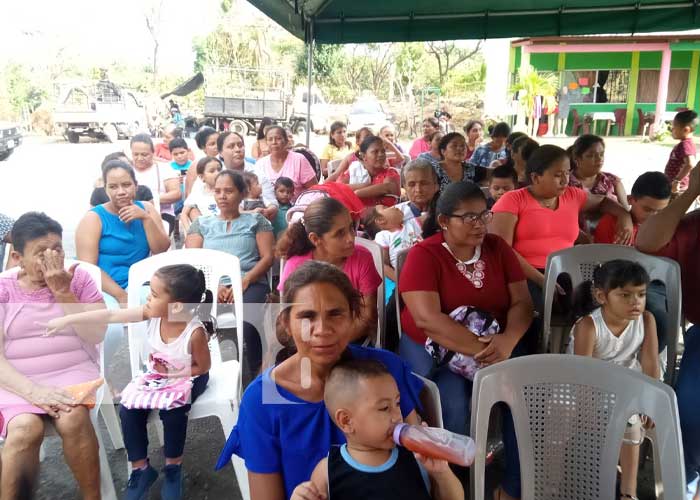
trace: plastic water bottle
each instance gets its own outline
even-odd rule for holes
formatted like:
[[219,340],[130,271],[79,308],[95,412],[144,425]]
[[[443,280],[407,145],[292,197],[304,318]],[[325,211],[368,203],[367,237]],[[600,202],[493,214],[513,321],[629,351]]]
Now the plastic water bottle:
[[395,443],[426,457],[443,460],[462,466],[469,466],[473,463],[476,449],[474,441],[470,437],[453,433],[444,429],[401,423],[396,426],[393,432],[393,439]]

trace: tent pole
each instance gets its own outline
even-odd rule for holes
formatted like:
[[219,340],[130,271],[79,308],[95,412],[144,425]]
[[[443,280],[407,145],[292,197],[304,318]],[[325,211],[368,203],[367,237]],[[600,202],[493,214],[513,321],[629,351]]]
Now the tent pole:
[[308,56],[307,65],[307,78],[308,82],[307,95],[307,105],[306,128],[306,146],[310,147],[311,119],[311,106],[313,97],[312,96],[312,73],[313,55],[314,33],[314,22],[311,18],[309,29],[309,39],[307,45]]

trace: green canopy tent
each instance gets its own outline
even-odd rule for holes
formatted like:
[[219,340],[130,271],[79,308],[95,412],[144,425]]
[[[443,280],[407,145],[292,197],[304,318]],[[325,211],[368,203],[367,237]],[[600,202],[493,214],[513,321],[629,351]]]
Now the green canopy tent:
[[247,0],[295,36],[307,42],[309,93],[311,93],[312,57],[314,43],[330,44],[500,38],[532,36],[547,36],[628,33],[687,30],[700,28],[700,0],[427,0]]

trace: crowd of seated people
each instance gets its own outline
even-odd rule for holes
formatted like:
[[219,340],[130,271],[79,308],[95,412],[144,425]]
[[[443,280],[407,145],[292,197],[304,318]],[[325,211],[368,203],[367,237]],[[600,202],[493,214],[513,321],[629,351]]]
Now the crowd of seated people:
[[[168,378],[173,370],[170,355],[189,373],[189,404],[160,409],[165,430],[163,499],[184,498],[181,483],[188,408],[206,389],[211,362],[208,352],[210,302],[233,303],[234,295],[230,279],[205,295],[203,276],[185,261],[154,273],[145,306],[126,310],[129,268],[139,261],[178,246],[170,236],[176,224],[184,234],[184,248],[215,250],[239,257],[244,304],[260,304],[260,317],[246,317],[243,331],[247,387],[243,395],[238,420],[218,460],[221,467],[235,454],[245,460],[252,499],[274,500],[338,498],[362,482],[367,492],[383,491],[368,472],[381,469],[396,478],[411,473],[398,490],[420,490],[419,498],[464,498],[465,472],[438,461],[398,454],[365,428],[369,421],[352,402],[361,386],[369,398],[390,392],[386,421],[419,423],[421,376],[434,381],[440,391],[444,428],[468,435],[474,374],[479,368],[540,351],[546,260],[551,253],[590,243],[623,245],[680,262],[684,313],[689,323],[698,324],[700,211],[686,213],[700,194],[700,166],[695,168],[691,135],[698,122],[695,112],[678,113],[672,135],[679,141],[665,170],[642,173],[627,196],[620,178],[603,170],[606,143],[596,135],[580,135],[568,149],[540,143],[500,122],[494,125],[483,142],[484,122],[469,120],[462,133],[443,133],[433,117],[423,121],[423,132],[405,156],[392,127],[359,130],[352,145],[343,122],[332,123],[327,143],[317,156],[271,120],[262,121],[248,159],[245,136],[204,126],[196,135],[197,156],[174,127],[166,130],[166,143],[155,145],[147,134],[132,138],[129,155],[114,152],[106,157],[89,206],[76,231],[76,258],[101,268],[101,291],[80,267],[65,269],[60,225],[45,214],[27,213],[15,221],[0,216],[0,238],[9,248],[9,269],[0,275],[0,405],[3,473],[0,480],[3,494],[37,483],[38,448],[49,416],[64,442],[65,457],[85,498],[99,498],[97,441],[86,409],[60,388],[98,378],[99,367],[90,355],[105,336],[89,324],[148,320],[152,376]],[[573,290],[565,278],[557,282],[556,310],[577,319],[566,347],[569,353],[599,358],[660,378],[660,352],[668,345],[666,287],[681,285],[651,281],[647,269],[621,258],[598,266],[592,280]],[[687,332],[677,388],[690,499],[696,491],[700,470],[700,424],[693,398],[700,382],[700,336],[695,325]],[[135,409],[124,395],[120,413],[131,473],[125,498],[144,499],[159,475],[148,460],[144,415],[152,408]],[[519,456],[512,416],[505,409],[501,418],[505,468],[493,498],[508,500],[521,497]],[[286,349],[273,366],[265,366],[262,306],[273,299],[289,305],[277,320],[277,337]],[[625,444],[620,455],[620,498],[636,498],[639,446]],[[465,319],[465,310],[487,319],[495,330],[485,336]],[[183,305],[184,319],[174,321],[162,309],[169,302]],[[384,257],[379,268],[360,237],[374,241]],[[377,345],[382,300],[389,330],[381,345]],[[264,403],[267,387],[292,405]],[[643,423],[630,420],[628,434],[638,437]],[[31,306],[17,320],[19,298]],[[384,297],[377,297],[384,278]]]

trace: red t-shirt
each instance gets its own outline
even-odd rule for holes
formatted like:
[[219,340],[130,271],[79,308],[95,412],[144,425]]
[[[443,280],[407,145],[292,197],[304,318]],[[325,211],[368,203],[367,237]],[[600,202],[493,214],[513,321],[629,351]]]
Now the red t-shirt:
[[[481,248],[481,258],[485,264],[484,286],[478,290],[457,268],[455,259],[441,244],[445,241],[441,232],[415,245],[409,252],[401,272],[399,283],[399,292],[423,291],[438,292],[440,299],[441,311],[447,315],[459,306],[470,305],[495,315],[503,331],[505,327],[510,303],[508,284],[525,280],[525,276],[514,252],[501,237],[487,233]],[[424,343],[426,339],[425,333],[417,327],[406,306],[401,312],[401,323],[403,330],[410,338],[419,343]]]
[[[677,144],[672,150],[664,172],[669,181],[673,181],[682,168],[686,157],[696,155],[696,150],[695,145],[691,137],[688,137]],[[687,189],[688,185],[688,175],[679,182],[679,190],[683,191]]]
[[[679,224],[673,237],[666,246],[656,253],[657,255],[670,258],[678,262],[681,270],[683,312],[687,320],[694,324],[700,324],[700,309],[698,305],[700,301],[700,246],[700,210],[696,210],[683,217]],[[665,284],[670,287],[677,284]]]
[[579,214],[587,201],[588,195],[584,190],[568,186],[563,194],[559,196],[558,207],[554,210],[542,207],[526,188],[510,191],[503,195],[496,203],[492,209],[494,213],[512,213],[518,218],[515,228],[513,238],[513,248],[529,263],[537,269],[545,269],[547,256],[551,253],[573,246],[579,234]]
[[[389,167],[385,167],[373,177],[371,177],[371,185],[383,184],[385,180],[387,178],[393,179],[400,188],[401,184],[401,179],[400,175],[396,169]],[[381,197],[374,197],[368,198],[364,197],[360,197],[360,199],[366,207],[373,207],[377,205],[392,206],[396,204],[398,200],[397,198],[389,196],[385,196]],[[350,178],[348,169],[341,177],[341,181],[347,183]]]
[[[616,226],[617,220],[612,214],[604,214],[599,221],[594,233],[594,242],[601,244],[615,244],[616,235],[617,231]],[[633,233],[629,246],[634,246],[639,226],[636,222],[633,226]]]

